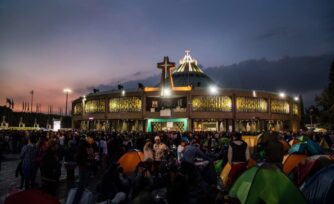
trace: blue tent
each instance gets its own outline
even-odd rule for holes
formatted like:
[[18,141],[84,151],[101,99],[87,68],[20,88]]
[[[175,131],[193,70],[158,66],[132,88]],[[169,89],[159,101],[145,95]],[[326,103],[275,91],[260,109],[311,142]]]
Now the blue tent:
[[334,164],[320,170],[313,176],[304,183],[300,188],[304,195],[310,204],[332,204],[334,201]]
[[288,153],[291,154],[304,154],[306,149],[306,144],[303,143],[299,143],[294,145],[289,149]]
[[307,140],[306,143],[306,148],[309,153],[309,154],[313,155],[322,154],[323,150],[322,152],[322,149],[319,144],[315,142],[312,140]]

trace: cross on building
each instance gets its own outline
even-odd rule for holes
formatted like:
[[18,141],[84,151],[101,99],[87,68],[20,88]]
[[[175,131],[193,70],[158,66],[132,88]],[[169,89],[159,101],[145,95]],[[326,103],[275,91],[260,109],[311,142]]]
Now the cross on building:
[[169,61],[169,57],[167,56],[165,56],[163,62],[158,63],[157,65],[158,69],[161,69],[162,71],[161,76],[161,80],[160,87],[161,85],[161,90],[164,90],[166,86],[166,80],[169,76],[170,85],[168,86],[173,87],[172,72],[171,70],[175,68],[175,63]]

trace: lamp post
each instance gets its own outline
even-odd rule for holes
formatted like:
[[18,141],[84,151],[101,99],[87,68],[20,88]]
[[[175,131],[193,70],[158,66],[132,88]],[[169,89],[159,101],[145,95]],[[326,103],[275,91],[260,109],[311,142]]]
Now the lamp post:
[[65,93],[66,97],[65,112],[65,116],[67,116],[67,112],[68,102],[68,96],[70,92],[71,94],[72,90],[68,88],[66,88],[62,91]]

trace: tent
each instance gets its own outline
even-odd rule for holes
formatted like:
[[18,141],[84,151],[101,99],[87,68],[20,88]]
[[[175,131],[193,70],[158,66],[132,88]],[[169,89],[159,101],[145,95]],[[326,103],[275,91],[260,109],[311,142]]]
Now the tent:
[[284,140],[279,140],[283,146],[284,154],[286,154],[289,150],[291,147],[289,143]]
[[229,193],[229,197],[238,198],[241,204],[258,204],[263,203],[288,204],[305,204],[307,203],[303,195],[286,176],[278,169],[271,166],[256,166],[249,169],[242,174],[237,180],[232,187]]
[[303,154],[291,154],[286,157],[285,158],[283,161],[283,172],[287,174],[289,174],[293,168],[297,166],[300,162],[307,158],[307,156]]
[[4,204],[17,204],[21,203],[28,204],[40,204],[38,203],[45,204],[60,204],[60,202],[54,197],[42,191],[35,189],[31,189],[23,191],[13,194],[6,198]]
[[306,179],[312,176],[318,171],[325,167],[334,163],[334,159],[327,155],[316,155],[307,158],[300,162],[291,172],[289,176],[294,182],[297,186],[301,185],[304,181]]
[[322,154],[321,153],[323,152],[322,149],[319,144],[315,142],[312,140],[308,140],[304,143],[306,143],[306,149],[310,155]]
[[319,171],[304,183],[300,188],[306,198],[310,204],[316,204],[320,203],[325,204],[329,204],[333,203],[334,199],[334,164],[331,165],[327,167],[326,167]]
[[292,146],[299,143],[301,142],[297,139],[292,139],[289,141],[289,145]]
[[296,138],[301,142],[304,142],[310,139],[309,137],[305,136],[300,136]]
[[135,150],[131,150],[123,155],[118,161],[118,162],[123,169],[123,170],[126,175],[130,175],[133,174],[137,166],[140,162],[144,160],[144,155],[141,151]]
[[291,147],[289,151],[289,154],[296,153],[302,153],[302,154],[306,152],[306,150],[308,154],[311,155],[321,154],[323,152],[321,146],[317,143],[310,139],[306,139],[308,138],[304,136],[300,136],[303,137],[303,142],[296,144]]
[[306,150],[306,144],[302,143],[298,143],[298,144],[293,145],[288,152],[290,154],[304,154]]
[[[220,178],[222,181],[224,186],[226,186],[228,181],[228,177],[231,170],[231,166],[229,162],[227,162],[220,174]],[[258,163],[253,159],[252,158],[248,161],[247,168],[250,168],[256,165]]]

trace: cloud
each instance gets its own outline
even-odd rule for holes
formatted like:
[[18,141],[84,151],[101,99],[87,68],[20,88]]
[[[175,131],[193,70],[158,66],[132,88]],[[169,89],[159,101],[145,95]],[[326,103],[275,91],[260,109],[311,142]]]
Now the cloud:
[[271,39],[274,38],[283,37],[287,35],[287,29],[283,27],[279,27],[281,28],[275,28],[262,33],[257,35],[257,36],[254,37],[254,40],[258,40],[258,41]]

